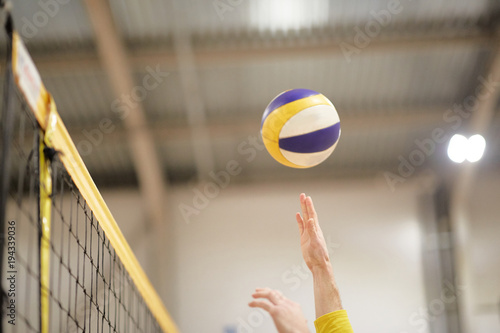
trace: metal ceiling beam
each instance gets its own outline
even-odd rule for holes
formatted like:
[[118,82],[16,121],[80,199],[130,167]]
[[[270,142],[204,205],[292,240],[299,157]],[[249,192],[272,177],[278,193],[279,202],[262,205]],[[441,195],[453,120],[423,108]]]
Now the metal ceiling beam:
[[[253,46],[233,48],[202,49],[188,45],[199,68],[214,66],[241,64],[241,63],[262,61],[318,57],[323,57],[327,54],[331,56],[342,56],[342,50],[339,45],[340,40],[334,40],[318,45],[298,45],[285,47],[279,46],[269,46],[258,48]],[[476,34],[475,35],[463,36],[458,35],[449,37],[424,36],[402,39],[375,39],[365,48],[361,50],[361,54],[371,52],[393,52],[409,50],[426,50],[449,47],[480,47],[489,48],[499,37]],[[100,70],[100,61],[91,50],[85,51],[80,50],[77,54],[64,52],[59,53],[34,55],[35,61],[41,72],[64,72],[94,70]],[[131,68],[143,70],[147,66],[153,64],[161,64],[168,70],[176,69],[178,65],[175,51],[170,48],[159,48],[155,46],[154,50],[142,49],[129,55]]]
[[174,29],[173,34],[175,55],[183,96],[193,147],[193,152],[198,181],[205,179],[214,168],[214,160],[211,143],[210,134],[206,126],[206,114],[204,102],[200,90],[200,85],[195,55],[191,43],[189,32],[184,26],[183,21],[188,19],[186,11],[186,6],[179,0],[169,0],[174,13]]
[[[166,184],[164,179],[161,165],[155,149],[155,145],[152,137],[148,130],[145,112],[140,102],[128,104],[130,108],[123,120],[130,149],[139,182],[140,190],[144,199],[143,203],[149,218],[153,225],[160,226],[163,222],[164,193]],[[114,25],[111,10],[107,1],[99,0],[85,0],[85,2],[94,31],[99,57],[93,60],[99,63],[107,74],[111,87],[117,100],[133,93],[135,85],[127,52]]]
[[[461,169],[456,178],[452,188],[450,210],[452,229],[454,234],[455,258],[455,268],[458,281],[465,287],[460,295],[458,295],[462,333],[470,333],[475,332],[474,313],[475,313],[473,291],[473,279],[472,274],[474,270],[471,262],[470,225],[467,214],[468,203],[478,171],[478,163],[466,163],[461,165]],[[487,138],[488,129],[493,120],[495,114],[496,106],[500,96],[500,90],[498,86],[500,85],[500,44],[498,40],[492,45],[493,50],[487,72],[483,77],[488,81],[492,83],[489,87],[483,87],[485,90],[482,98],[478,98],[469,123],[468,132],[475,134],[480,134]]]
[[[168,211],[165,211],[166,189],[167,184],[153,138],[149,131],[145,111],[140,101],[136,99],[133,103],[129,103],[128,115],[123,118],[123,123],[126,130],[121,140],[127,140],[131,151],[131,156],[137,176],[144,209],[150,230],[146,228],[140,228],[144,232],[149,231],[148,241],[150,242],[147,266],[150,278],[169,309],[175,309],[177,296],[174,288],[175,284],[175,274],[172,273],[172,269],[175,265],[174,247],[175,241],[167,217]],[[85,0],[86,5],[93,28],[99,56],[98,62],[100,67],[106,72],[112,89],[116,98],[121,99],[125,96],[133,94],[136,87],[133,77],[133,69],[126,49],[115,27],[111,9],[107,0]],[[162,264],[158,265],[158,258],[162,259]],[[151,88],[146,86],[143,80],[144,88]]]

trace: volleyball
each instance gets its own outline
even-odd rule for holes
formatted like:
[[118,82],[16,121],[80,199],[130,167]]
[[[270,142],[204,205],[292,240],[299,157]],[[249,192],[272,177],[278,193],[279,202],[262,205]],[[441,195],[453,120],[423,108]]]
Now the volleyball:
[[339,116],[332,102],[322,94],[308,89],[293,89],[284,92],[275,97],[266,108],[262,118],[261,127],[261,133],[263,141],[267,150],[274,159],[285,166],[296,168],[308,168],[318,165],[328,158],[336,147],[341,133]]

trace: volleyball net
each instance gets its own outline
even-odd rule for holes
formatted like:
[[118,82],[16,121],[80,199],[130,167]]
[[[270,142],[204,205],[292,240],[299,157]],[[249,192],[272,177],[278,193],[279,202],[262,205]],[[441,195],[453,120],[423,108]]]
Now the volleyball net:
[[2,83],[0,182],[0,256],[2,299],[2,318],[0,332],[178,332],[166,309],[137,260],[103,200],[57,112],[56,103],[44,86],[40,76],[25,46],[13,27],[11,17],[6,16],[7,58],[1,66],[5,78]]

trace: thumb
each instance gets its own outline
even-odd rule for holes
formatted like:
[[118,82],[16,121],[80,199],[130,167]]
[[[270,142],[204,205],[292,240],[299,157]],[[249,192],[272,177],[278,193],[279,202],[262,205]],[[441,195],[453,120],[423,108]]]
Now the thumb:
[[305,224],[300,214],[301,213],[296,213],[296,219],[298,224],[300,235],[301,237],[304,232],[305,226],[304,226]]

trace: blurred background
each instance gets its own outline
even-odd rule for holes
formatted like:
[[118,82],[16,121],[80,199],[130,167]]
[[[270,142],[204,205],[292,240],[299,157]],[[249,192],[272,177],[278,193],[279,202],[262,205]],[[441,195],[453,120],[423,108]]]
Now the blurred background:
[[[255,287],[274,287],[302,305],[312,330],[315,317],[311,276],[303,264],[294,214],[299,210],[298,196],[302,191],[313,197],[329,247],[342,297],[355,332],[411,333],[416,332],[500,332],[500,108],[498,99],[500,80],[500,2],[496,0],[350,0],[169,0],[43,0],[13,2],[14,21],[83,159],[130,244],[182,332],[276,332],[269,316],[246,306]],[[283,90],[303,87],[321,92],[333,102],[341,118],[342,136],[332,156],[319,166],[305,170],[290,169],[275,162],[265,150],[260,139],[260,121],[267,104]],[[469,160],[446,153],[453,134],[483,135],[487,149]],[[3,34],[1,54],[6,52]],[[468,151],[464,145],[454,150]]]

